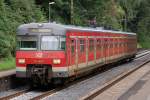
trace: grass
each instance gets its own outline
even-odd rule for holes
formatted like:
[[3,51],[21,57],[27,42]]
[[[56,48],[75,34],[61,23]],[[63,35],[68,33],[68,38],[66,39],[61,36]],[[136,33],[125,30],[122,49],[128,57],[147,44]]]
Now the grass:
[[15,58],[4,58],[6,59],[2,59],[0,62],[0,71],[9,70],[10,69],[14,69],[15,67]]

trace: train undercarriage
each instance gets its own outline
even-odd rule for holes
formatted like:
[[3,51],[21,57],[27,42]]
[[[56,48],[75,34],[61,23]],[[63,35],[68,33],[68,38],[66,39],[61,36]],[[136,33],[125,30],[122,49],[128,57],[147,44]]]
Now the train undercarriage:
[[52,67],[50,65],[46,65],[40,64],[42,65],[37,65],[31,64],[33,65],[29,64],[31,65],[27,65],[27,76],[29,79],[31,84],[38,85],[46,85],[50,83],[51,82],[52,74]]

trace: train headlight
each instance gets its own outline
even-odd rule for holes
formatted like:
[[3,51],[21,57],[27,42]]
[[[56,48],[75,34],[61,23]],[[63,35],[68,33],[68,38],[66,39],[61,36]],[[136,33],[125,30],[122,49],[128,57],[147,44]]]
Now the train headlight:
[[53,59],[53,64],[60,64],[61,62],[61,60],[59,59]]
[[18,63],[23,64],[25,63],[25,59],[18,59]]

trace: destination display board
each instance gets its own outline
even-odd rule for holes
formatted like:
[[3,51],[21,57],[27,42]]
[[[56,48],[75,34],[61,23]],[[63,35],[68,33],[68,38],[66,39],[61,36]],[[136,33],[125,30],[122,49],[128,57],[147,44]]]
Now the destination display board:
[[46,28],[29,28],[28,32],[29,31],[31,33],[51,33],[52,31],[52,29]]

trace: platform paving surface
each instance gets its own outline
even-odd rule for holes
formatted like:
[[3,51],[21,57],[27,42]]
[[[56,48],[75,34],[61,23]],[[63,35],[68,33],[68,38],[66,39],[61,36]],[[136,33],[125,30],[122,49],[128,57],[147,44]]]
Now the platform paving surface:
[[138,70],[130,75],[113,86],[96,97],[95,96],[94,100],[150,100],[150,63],[148,63],[148,64]]
[[14,69],[10,70],[4,71],[0,71],[0,78],[5,77],[12,75],[14,75],[16,72],[16,70]]
[[[150,100],[150,72],[146,73],[138,82],[137,81],[135,85],[134,83],[134,86],[130,88],[130,89],[119,98],[119,100]],[[150,63],[149,66],[150,68]]]

